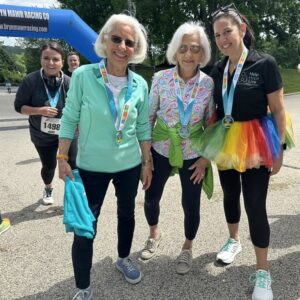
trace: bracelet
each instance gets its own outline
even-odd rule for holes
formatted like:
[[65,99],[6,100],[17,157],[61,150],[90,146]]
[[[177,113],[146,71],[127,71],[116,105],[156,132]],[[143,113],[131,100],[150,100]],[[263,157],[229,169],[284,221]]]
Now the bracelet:
[[152,159],[142,159],[142,164],[143,166],[147,165],[147,164],[152,162]]
[[64,154],[57,154],[56,158],[58,159],[62,159],[68,161],[69,158],[68,155]]

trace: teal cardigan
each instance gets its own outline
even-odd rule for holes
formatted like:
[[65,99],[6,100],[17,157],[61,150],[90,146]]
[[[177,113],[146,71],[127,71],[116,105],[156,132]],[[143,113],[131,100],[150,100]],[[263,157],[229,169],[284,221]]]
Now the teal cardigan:
[[[77,126],[79,123],[79,136],[78,145],[77,166],[85,170],[99,172],[107,172],[111,173],[126,170],[134,167],[141,163],[141,156],[139,142],[142,141],[151,140],[151,132],[148,115],[148,86],[145,80],[137,74],[129,70],[132,74],[133,78],[133,90],[128,115],[123,132],[123,141],[120,145],[116,143],[116,131],[110,110],[105,87],[98,63],[81,66],[73,72],[73,73],[61,121],[61,127],[59,137],[61,139],[72,139]],[[121,107],[118,112],[120,118],[127,89],[127,83],[120,92],[119,101]]]

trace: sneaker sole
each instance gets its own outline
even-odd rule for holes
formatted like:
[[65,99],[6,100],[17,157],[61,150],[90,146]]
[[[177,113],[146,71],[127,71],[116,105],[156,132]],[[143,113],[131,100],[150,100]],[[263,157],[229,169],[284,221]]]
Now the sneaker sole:
[[54,204],[54,201],[48,201],[42,200],[43,205],[47,206],[50,205]]
[[192,265],[189,269],[182,271],[180,271],[176,269],[176,273],[180,275],[184,275],[188,273],[192,268]]
[[157,249],[154,253],[153,251],[153,254],[149,256],[143,256],[143,254],[140,255],[142,256],[140,256],[142,260],[145,260],[146,261],[151,259],[156,256],[157,252],[156,254],[157,251]]
[[126,276],[121,267],[119,267],[116,263],[116,268],[122,273],[126,281],[130,283],[131,284],[136,284],[140,282],[142,278],[142,274],[140,271],[140,276],[136,279],[131,279]]
[[242,250],[241,248],[232,258],[225,260],[220,259],[216,258],[216,260],[217,262],[222,264],[227,265],[231,264],[234,260],[237,254],[239,254]]

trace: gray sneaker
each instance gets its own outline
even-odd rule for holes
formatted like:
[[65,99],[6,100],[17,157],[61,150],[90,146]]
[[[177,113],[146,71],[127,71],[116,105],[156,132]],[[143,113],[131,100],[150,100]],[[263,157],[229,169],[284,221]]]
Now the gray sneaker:
[[149,237],[145,243],[145,244],[144,248],[141,253],[141,258],[144,260],[148,260],[155,256],[156,252],[162,238],[162,235],[161,232],[157,239],[150,238]]
[[73,300],[92,300],[93,292],[92,288],[91,287],[91,286],[86,289],[77,289],[75,294],[72,299]]
[[192,267],[192,262],[193,258],[192,254],[192,250],[185,249],[181,251],[181,252],[177,259],[176,268],[176,272],[179,274],[183,275],[189,272]]

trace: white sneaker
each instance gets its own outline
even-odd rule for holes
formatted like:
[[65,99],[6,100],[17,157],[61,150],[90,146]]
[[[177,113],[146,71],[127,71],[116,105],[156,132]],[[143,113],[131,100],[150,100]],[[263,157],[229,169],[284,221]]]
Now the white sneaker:
[[148,260],[152,258],[156,254],[157,250],[162,238],[162,234],[160,233],[158,237],[156,239],[152,238],[148,238],[143,249],[141,253],[141,258],[144,260]]
[[226,243],[226,244],[222,246],[222,247],[217,255],[216,260],[220,262],[225,264],[229,264],[233,262],[236,255],[242,251],[242,248],[240,242],[235,240],[231,238],[229,238]]
[[273,300],[273,293],[271,288],[271,284],[272,280],[269,272],[264,270],[257,270],[255,273],[250,276],[250,282],[254,284],[254,288],[252,296],[252,300]]
[[53,188],[45,188],[43,192],[43,197],[42,201],[44,205],[50,205],[54,203],[53,194]]

